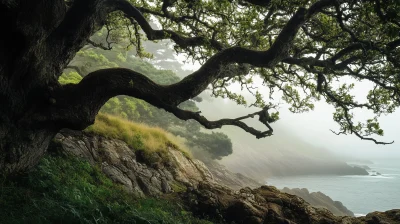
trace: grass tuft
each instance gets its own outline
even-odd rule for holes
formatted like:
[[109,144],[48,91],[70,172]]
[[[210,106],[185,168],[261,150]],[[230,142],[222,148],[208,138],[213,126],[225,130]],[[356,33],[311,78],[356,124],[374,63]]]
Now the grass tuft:
[[[98,134],[103,136],[121,140],[125,142],[135,150],[139,150],[143,152],[144,156],[151,162],[159,162],[157,158],[161,158],[162,162],[169,162],[168,151],[170,148],[181,151],[187,158],[192,158],[191,155],[181,139],[162,129],[157,127],[151,127],[147,125],[133,122],[115,116],[102,113],[98,113],[95,123],[86,129],[86,132]],[[158,157],[154,155],[158,153]]]

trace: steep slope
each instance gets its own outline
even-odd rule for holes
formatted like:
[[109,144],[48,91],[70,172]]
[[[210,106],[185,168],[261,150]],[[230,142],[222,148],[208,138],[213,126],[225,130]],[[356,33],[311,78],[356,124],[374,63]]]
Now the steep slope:
[[188,187],[193,187],[200,182],[205,181],[213,182],[212,174],[208,170],[202,162],[190,159],[181,152],[171,147],[168,150],[167,154],[161,155],[169,157],[162,164],[158,163],[153,163],[149,158],[153,159],[162,156],[156,152],[150,157],[143,157],[142,152],[132,148],[123,141],[84,132],[65,130],[56,135],[54,148],[60,148],[65,153],[82,158],[88,161],[93,165],[99,165],[104,174],[116,183],[121,184],[128,191],[139,197],[150,196],[158,196],[164,193],[170,193],[179,191],[183,191]]

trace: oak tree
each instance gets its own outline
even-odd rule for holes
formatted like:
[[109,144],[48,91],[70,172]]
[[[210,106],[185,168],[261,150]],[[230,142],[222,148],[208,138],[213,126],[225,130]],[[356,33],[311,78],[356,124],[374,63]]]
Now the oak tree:
[[[324,100],[336,108],[332,118],[340,125],[336,134],[353,134],[364,140],[371,140],[378,144],[388,144],[375,139],[373,135],[383,135],[377,117],[393,112],[400,104],[400,35],[400,4],[395,0],[170,0],[0,0],[0,171],[7,174],[22,172],[36,165],[45,152],[54,135],[62,128],[81,130],[92,124],[98,111],[110,98],[120,95],[127,95],[140,99],[165,110],[184,120],[194,119],[208,129],[220,128],[224,125],[236,125],[259,139],[273,134],[271,124],[279,118],[273,99],[276,93],[289,105],[292,112],[303,112],[313,109],[315,100]],[[63,71],[81,48],[87,45],[107,49],[120,39],[127,40],[134,45],[139,56],[146,57],[146,52],[142,45],[143,40],[157,41],[167,39],[174,43],[176,52],[200,63],[200,68],[180,81],[170,85],[159,85],[139,72],[123,68],[109,68],[93,71],[76,84],[61,85],[58,80]],[[209,87],[215,96],[227,97],[239,103],[259,107],[261,111],[233,119],[210,121],[198,112],[186,111],[178,107],[181,103],[198,95]],[[233,83],[238,83],[254,95],[254,102],[247,102],[240,94],[231,91],[228,86]],[[354,111],[360,108],[371,111],[374,115],[366,121],[360,121],[355,118]],[[248,118],[255,118],[265,125],[265,130],[257,130],[242,121]],[[356,98],[354,89],[358,85],[368,86],[369,90],[362,99]],[[96,42],[92,36],[100,30],[106,30],[107,34],[104,42]]]

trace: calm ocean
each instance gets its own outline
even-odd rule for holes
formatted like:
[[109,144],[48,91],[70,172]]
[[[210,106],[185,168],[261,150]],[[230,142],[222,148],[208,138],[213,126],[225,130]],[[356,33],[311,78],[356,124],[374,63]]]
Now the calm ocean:
[[305,176],[287,177],[281,178],[275,177],[267,179],[267,184],[275,186],[280,189],[284,187],[295,188],[306,188],[311,192],[315,192],[319,191],[327,195],[336,201],[340,201],[357,216],[361,216],[373,211],[384,211],[396,208],[400,210],[400,161],[392,161],[390,162],[376,162],[372,165],[368,165],[371,169],[382,174],[381,176]]

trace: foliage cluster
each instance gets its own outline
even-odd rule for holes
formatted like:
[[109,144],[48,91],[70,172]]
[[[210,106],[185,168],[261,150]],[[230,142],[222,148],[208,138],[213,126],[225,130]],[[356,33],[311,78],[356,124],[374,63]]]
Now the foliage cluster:
[[11,223],[129,223],[157,224],[162,223],[178,223],[208,224],[212,222],[196,219],[176,201],[167,201],[159,199],[136,199],[101,173],[99,168],[79,159],[57,155],[57,156],[48,155],[44,158],[36,169],[25,176],[12,180],[2,178],[0,184],[0,223],[6,224]]
[[[137,0],[127,0],[143,14],[145,20],[158,24],[157,31],[164,31],[164,36],[157,39],[169,39],[173,41],[175,51],[186,56],[188,60],[199,62],[208,74],[217,74],[210,83],[213,95],[231,99],[239,104],[278,109],[283,102],[292,113],[307,112],[315,108],[315,103],[322,100],[334,107],[333,118],[337,125],[337,131],[331,131],[338,135],[354,134],[360,139],[373,141],[378,144],[391,144],[374,139],[385,134],[379,123],[379,118],[383,115],[392,114],[400,105],[400,80],[399,76],[400,40],[400,5],[398,0],[385,0],[363,1],[345,0],[341,1],[297,0],[246,1],[238,0],[204,1],[189,1],[185,0],[144,2]],[[141,50],[141,39],[153,39],[152,34],[156,31],[147,29],[143,23],[133,23],[130,27],[122,26],[122,21],[128,21],[130,17],[123,13],[116,13],[111,16],[109,24],[113,35],[122,36],[131,29],[137,28],[133,35],[129,35],[131,41]],[[233,56],[232,61],[222,62],[211,69],[208,62],[214,61],[217,55],[238,50],[245,53]],[[238,86],[255,97],[250,100],[230,86]],[[269,53],[274,54],[272,64],[267,63]],[[273,115],[278,119],[278,112]]]

